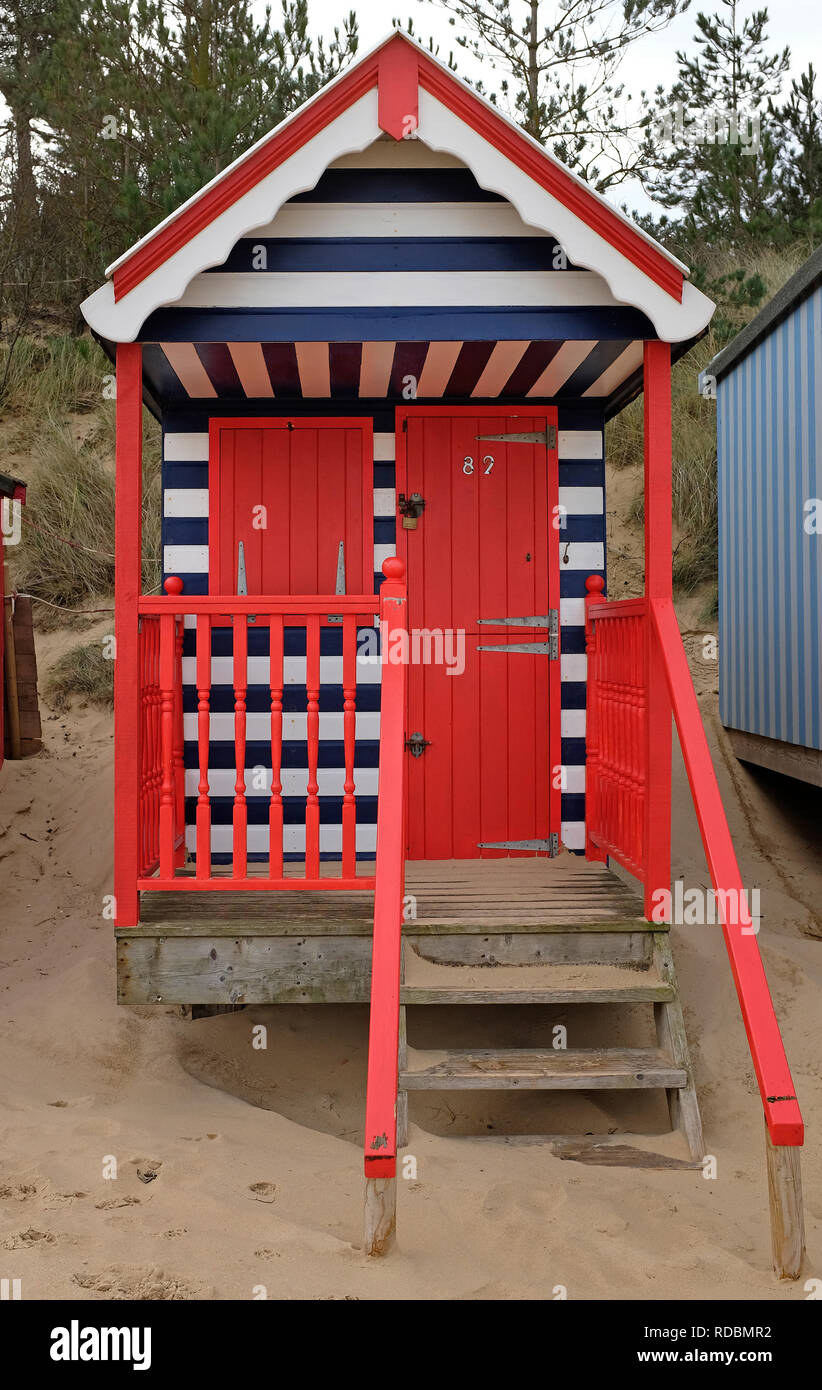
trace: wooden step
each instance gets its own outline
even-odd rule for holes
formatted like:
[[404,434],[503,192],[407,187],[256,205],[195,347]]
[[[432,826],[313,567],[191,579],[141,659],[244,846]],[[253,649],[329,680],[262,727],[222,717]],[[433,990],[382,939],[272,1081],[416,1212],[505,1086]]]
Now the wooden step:
[[674,999],[674,987],[652,968],[640,969],[606,963],[487,965],[444,965],[420,956],[416,951],[405,950],[405,981],[401,989],[401,1003],[424,1005],[440,1004],[457,1005],[598,1003],[604,1004],[665,1003]]
[[688,1083],[685,1070],[676,1066],[668,1054],[658,1048],[553,1050],[481,1049],[426,1051],[408,1048],[408,1061],[400,1074],[400,1087],[405,1090],[474,1090],[487,1089],[558,1090],[682,1088]]

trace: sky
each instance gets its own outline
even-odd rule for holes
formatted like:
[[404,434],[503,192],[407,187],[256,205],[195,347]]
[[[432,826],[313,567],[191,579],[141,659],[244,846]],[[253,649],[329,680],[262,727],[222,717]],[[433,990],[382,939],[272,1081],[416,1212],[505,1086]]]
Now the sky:
[[[315,33],[329,33],[352,8],[358,16],[362,52],[375,44],[390,30],[392,18],[413,19],[415,32],[427,42],[430,34],[440,45],[440,57],[445,60],[454,44],[455,29],[449,24],[450,14],[433,0],[360,0],[308,0],[311,26]],[[712,13],[721,7],[713,0],[693,0],[689,10],[663,32],[641,40],[629,50],[618,74],[628,91],[651,90],[658,84],[669,86],[676,77],[676,50],[691,49],[697,11]],[[791,48],[791,75],[796,76],[812,62],[819,72],[822,90],[822,0],[780,0],[768,7],[765,0],[740,0],[739,11],[744,17],[765,6],[769,11],[769,51]],[[613,200],[626,203],[632,210],[644,212],[653,206],[635,181],[621,186],[610,195]],[[470,77],[479,70],[470,66],[468,57],[456,49],[460,70]],[[525,6],[513,0],[515,9],[525,13]],[[484,70],[486,85],[490,85],[489,74]],[[278,13],[278,0],[271,7]]]

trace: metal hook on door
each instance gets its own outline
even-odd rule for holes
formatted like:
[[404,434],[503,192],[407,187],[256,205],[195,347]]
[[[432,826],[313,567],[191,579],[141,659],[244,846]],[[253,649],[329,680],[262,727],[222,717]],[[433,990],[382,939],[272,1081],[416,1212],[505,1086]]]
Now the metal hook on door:
[[[244,543],[241,539],[238,543],[237,586],[237,592],[238,596],[247,596],[248,592],[247,575],[244,548]],[[256,615],[250,614],[247,617],[248,624],[252,624],[256,623]]]
[[[346,591],[346,580],[344,546],[344,540],[339,540],[335,590],[336,595],[345,595]],[[343,621],[343,616],[338,614],[328,614],[328,623],[341,624]]]

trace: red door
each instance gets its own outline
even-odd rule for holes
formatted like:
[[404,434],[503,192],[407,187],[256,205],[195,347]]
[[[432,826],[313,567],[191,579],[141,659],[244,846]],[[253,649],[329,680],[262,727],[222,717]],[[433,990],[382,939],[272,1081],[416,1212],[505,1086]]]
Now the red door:
[[[479,619],[546,616],[559,605],[557,506],[557,453],[544,442],[506,442],[477,436],[545,432],[556,425],[556,410],[517,415],[441,407],[398,411],[397,489],[407,496],[418,491],[426,503],[415,529],[399,529],[399,553],[407,560],[410,629],[425,632],[409,670],[407,733],[419,733],[429,742],[420,756],[407,755],[409,859],[439,859],[502,856],[516,851],[480,848],[489,842],[544,841],[559,830],[559,767],[559,662],[546,654],[482,651],[480,647],[549,641],[547,627],[490,624]],[[442,641],[439,661],[434,633],[452,633]],[[464,671],[455,658],[462,634]]]
[[234,594],[237,590],[238,544],[242,542],[249,594],[332,594],[336,591],[339,545],[343,541],[347,593],[373,593],[373,460],[372,421],[368,420],[285,419],[230,419],[210,421],[210,469],[209,586],[212,593]]

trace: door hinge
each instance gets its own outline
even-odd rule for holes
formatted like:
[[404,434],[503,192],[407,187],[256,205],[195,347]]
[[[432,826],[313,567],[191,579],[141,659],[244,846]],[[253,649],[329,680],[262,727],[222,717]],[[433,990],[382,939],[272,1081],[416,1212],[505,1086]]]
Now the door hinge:
[[548,642],[534,643],[516,643],[478,646],[477,651],[497,651],[515,653],[547,654],[550,660],[557,660],[559,656],[559,614],[557,609],[551,609],[547,614],[521,617],[478,619],[478,624],[495,625],[509,625],[547,628],[549,633]]
[[544,444],[548,449],[556,449],[556,429],[555,425],[549,425],[545,431],[531,431],[481,435],[474,437],[479,441],[493,441],[511,443],[525,443]]
[[506,849],[547,853],[552,857],[556,857],[559,852],[559,839],[558,834],[552,833],[546,839],[518,840],[499,842],[478,842],[478,848]]

